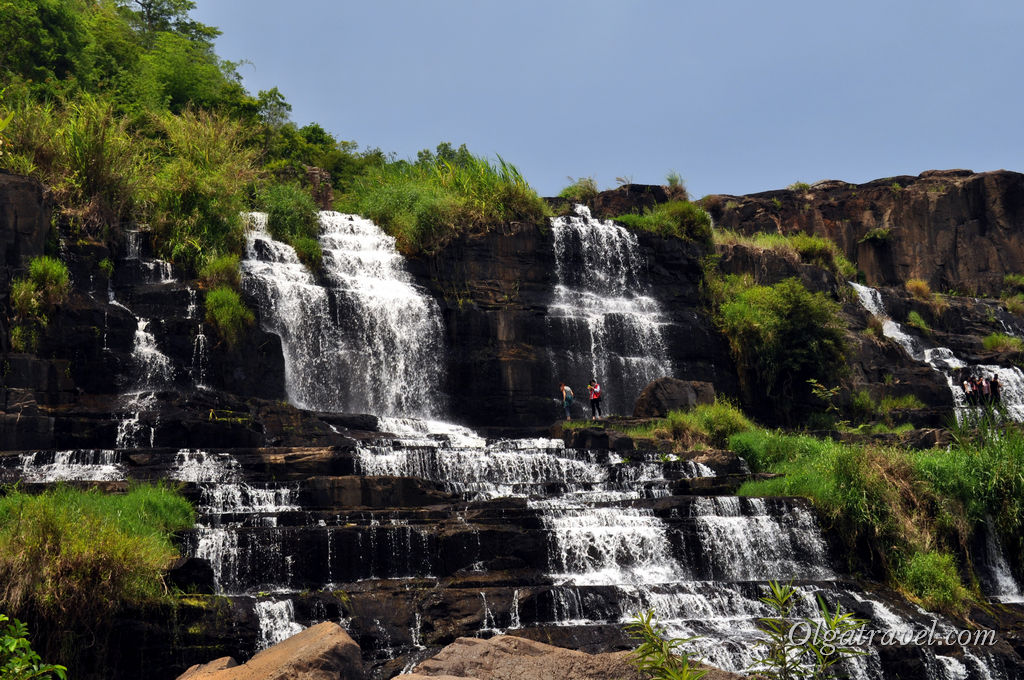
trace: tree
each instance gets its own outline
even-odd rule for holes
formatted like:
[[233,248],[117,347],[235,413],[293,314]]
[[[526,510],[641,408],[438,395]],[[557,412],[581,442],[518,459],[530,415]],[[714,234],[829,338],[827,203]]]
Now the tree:
[[32,648],[28,638],[28,630],[25,624],[17,620],[10,620],[5,614],[0,614],[0,680],[47,680],[55,676],[62,680],[66,678],[66,667],[58,665],[43,664],[41,658]]

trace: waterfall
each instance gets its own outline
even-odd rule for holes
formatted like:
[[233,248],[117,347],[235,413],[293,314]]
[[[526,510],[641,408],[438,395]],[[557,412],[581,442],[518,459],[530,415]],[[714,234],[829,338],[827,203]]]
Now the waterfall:
[[121,408],[124,413],[119,423],[116,438],[116,448],[152,447],[154,443],[155,427],[142,421],[142,416],[145,412],[153,409],[156,404],[156,391],[170,384],[173,379],[173,367],[170,359],[158,349],[155,337],[149,330],[149,320],[136,317],[137,324],[131,357],[131,377],[129,383],[130,387],[123,395],[124,399]]
[[263,600],[255,602],[255,611],[257,615],[260,633],[258,648],[265,649],[286,639],[304,630],[303,626],[295,622],[295,613],[293,601],[285,598],[284,600]]
[[864,309],[883,321],[883,335],[900,345],[911,358],[927,365],[944,376],[952,396],[957,418],[962,418],[965,412],[976,409],[968,404],[961,384],[965,378],[997,376],[999,380],[1001,401],[1010,418],[1016,421],[1024,421],[1024,373],[1018,367],[1008,368],[995,365],[968,365],[957,357],[950,349],[943,347],[930,348],[920,339],[907,333],[900,324],[892,320],[887,314],[879,291],[850,281]]
[[266,229],[266,215],[254,213],[242,267],[244,289],[258,300],[264,329],[281,337],[285,360],[286,388],[291,402],[300,407],[314,410],[428,418],[444,413],[444,401],[439,392],[444,383],[443,332],[439,309],[434,300],[415,286],[391,237],[365,218],[331,212],[321,212],[319,241],[323,250],[323,273],[318,279],[304,267],[291,247],[273,240]]
[[985,556],[988,568],[989,596],[996,601],[1006,603],[1024,603],[1024,593],[1014,576],[1005,556],[1002,545],[992,526],[993,522],[991,517],[987,517],[985,529]]
[[[634,401],[646,385],[655,378],[672,375],[672,364],[667,352],[663,329],[667,323],[660,305],[650,294],[645,260],[634,234],[610,221],[594,220],[585,206],[576,205],[576,215],[552,219],[557,281],[553,298],[547,313],[549,326],[560,340],[560,348],[550,350],[550,357],[555,375],[575,389],[579,399],[585,399],[584,386],[594,377],[603,385],[602,402],[609,413],[631,413]],[[579,269],[569,263],[582,263]]]
[[125,476],[120,452],[109,450],[65,450],[63,451],[42,451],[22,453],[18,457],[22,481],[32,483],[50,483],[70,481],[114,481],[123,480]]

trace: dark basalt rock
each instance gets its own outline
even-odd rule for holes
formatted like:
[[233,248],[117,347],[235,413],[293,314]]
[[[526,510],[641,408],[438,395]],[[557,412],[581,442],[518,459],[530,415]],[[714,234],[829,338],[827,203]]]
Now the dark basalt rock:
[[633,414],[637,418],[663,418],[672,410],[688,410],[700,404],[713,404],[715,400],[715,388],[710,382],[686,381],[668,377],[661,377],[649,383],[637,400]]

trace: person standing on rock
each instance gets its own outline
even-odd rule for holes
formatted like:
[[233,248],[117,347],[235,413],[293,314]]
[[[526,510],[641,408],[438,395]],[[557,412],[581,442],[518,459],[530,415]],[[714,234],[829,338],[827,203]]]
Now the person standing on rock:
[[993,404],[997,406],[1001,403],[1000,386],[997,375],[993,375],[991,378],[990,383],[991,400]]
[[969,378],[965,378],[963,382],[963,388],[965,396],[965,400],[968,405],[973,405],[974,401],[974,395],[971,382]]
[[593,420],[603,416],[601,409],[601,387],[597,380],[592,378],[591,382],[587,386],[590,398],[591,414],[591,419]]
[[560,383],[560,387],[562,399],[562,403],[565,413],[565,418],[567,421],[571,421],[571,417],[570,408],[574,399],[574,395],[572,389],[564,383]]

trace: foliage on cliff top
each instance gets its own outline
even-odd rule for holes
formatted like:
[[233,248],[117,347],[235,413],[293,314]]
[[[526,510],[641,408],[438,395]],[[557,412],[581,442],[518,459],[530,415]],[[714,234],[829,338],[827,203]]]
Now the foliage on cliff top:
[[712,225],[710,215],[701,207],[695,203],[683,200],[674,200],[647,209],[641,214],[628,214],[617,216],[615,220],[632,229],[651,232],[666,238],[673,237],[691,241],[710,244],[712,239]]
[[322,249],[317,239],[319,232],[318,209],[309,193],[295,184],[270,184],[259,197],[260,206],[267,212],[267,229],[275,239],[292,245],[299,259],[311,270],[319,270],[322,260]]
[[698,445],[708,445],[720,448],[724,448],[733,434],[754,429],[754,425],[739,408],[726,399],[719,399],[713,404],[700,404],[687,411],[670,411],[665,418],[654,419],[649,423],[624,429],[625,434],[634,437],[674,440],[679,451],[689,450]]
[[497,165],[485,158],[472,155],[464,146],[452,152],[450,146],[440,145],[437,154],[422,151],[416,163],[399,161],[374,168],[354,180],[349,190],[339,201],[340,210],[361,214],[374,221],[396,239],[399,249],[410,254],[435,249],[458,233],[473,230],[485,231],[510,221],[538,222],[550,214],[550,209],[525,180],[516,168],[499,157]]
[[82,491],[59,485],[35,496],[13,488],[0,498],[0,606],[15,615],[51,623],[50,630],[98,624],[127,604],[151,601],[163,596],[162,572],[178,554],[171,542],[171,533],[194,525],[194,509],[179,493],[165,486],[141,486],[119,495],[106,495],[94,490]]
[[731,448],[748,461],[754,471],[780,473],[784,476],[744,484],[738,493],[755,496],[802,496],[811,499],[825,521],[835,526],[861,564],[881,571],[893,584],[932,607],[961,611],[975,582],[963,550],[971,532],[988,528],[997,531],[1009,551],[1020,551],[1024,545],[1020,534],[1024,519],[1024,435],[1016,424],[973,436],[964,436],[949,450],[914,451],[891,447],[845,445],[832,440],[763,431],[740,433],[730,439]]
[[827,238],[800,232],[787,235],[761,232],[749,236],[732,231],[715,229],[714,234],[715,244],[743,245],[754,248],[773,251],[798,260],[806,264],[811,264],[827,269],[840,278],[846,280],[855,278],[857,274],[856,268],[845,256],[837,244]]
[[578,202],[586,202],[596,197],[599,193],[596,181],[593,177],[582,177],[574,180],[570,177],[570,184],[564,187],[557,196]]
[[716,324],[726,338],[737,367],[746,406],[762,404],[775,416],[787,421],[793,419],[795,405],[809,403],[812,394],[811,379],[823,384],[834,384],[844,370],[845,343],[838,304],[823,293],[811,293],[798,279],[790,278],[770,286],[755,286],[748,277],[723,276],[708,268],[705,280]]

